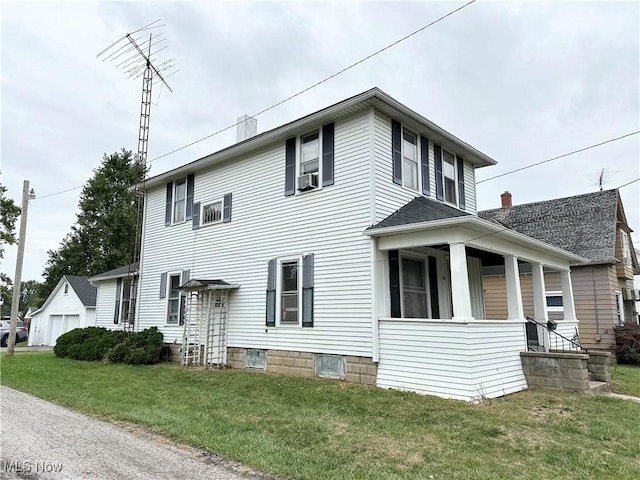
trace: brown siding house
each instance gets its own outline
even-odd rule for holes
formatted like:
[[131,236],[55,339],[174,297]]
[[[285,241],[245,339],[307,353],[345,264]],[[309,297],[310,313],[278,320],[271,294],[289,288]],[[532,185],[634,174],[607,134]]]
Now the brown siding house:
[[[589,262],[571,267],[571,275],[576,312],[579,323],[580,339],[583,346],[590,349],[614,351],[615,345],[613,327],[623,322],[639,322],[634,300],[638,293],[633,290],[633,274],[640,274],[640,265],[631,241],[630,232],[619,193],[614,189],[570,197],[519,205],[511,205],[511,195],[503,194],[502,208],[478,212],[481,218],[499,223],[505,227],[587,258]],[[506,319],[505,277],[501,267],[483,268],[483,283],[487,318]],[[545,270],[545,286],[550,319],[562,319],[562,308],[553,304],[553,293],[559,289],[559,273]],[[533,317],[531,273],[528,264],[522,264],[520,269],[524,311],[526,315]]]

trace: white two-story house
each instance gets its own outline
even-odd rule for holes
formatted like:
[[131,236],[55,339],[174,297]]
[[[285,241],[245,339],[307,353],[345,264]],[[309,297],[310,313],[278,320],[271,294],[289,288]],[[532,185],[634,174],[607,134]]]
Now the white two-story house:
[[[547,317],[542,268],[559,270],[565,310],[558,329],[573,332],[576,325],[568,266],[582,258],[476,216],[475,170],[497,162],[376,88],[276,128],[243,140],[227,148],[145,181],[145,208],[135,330],[158,326],[167,341],[182,345],[183,364],[214,364],[302,375],[328,375],[352,381],[467,400],[479,395],[493,397],[527,388],[518,353],[526,349],[522,295],[519,286],[519,264],[531,263],[537,318]],[[500,264],[505,266],[508,320],[485,319],[481,266]],[[114,327],[122,314],[115,310],[128,303],[127,289],[109,274],[99,287],[97,325]]]

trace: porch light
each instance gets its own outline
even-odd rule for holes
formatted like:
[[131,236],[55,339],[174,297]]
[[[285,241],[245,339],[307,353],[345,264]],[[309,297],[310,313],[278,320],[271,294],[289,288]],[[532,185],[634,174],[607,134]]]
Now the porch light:
[[555,331],[557,327],[557,322],[554,320],[550,319],[547,323],[547,327],[549,331]]

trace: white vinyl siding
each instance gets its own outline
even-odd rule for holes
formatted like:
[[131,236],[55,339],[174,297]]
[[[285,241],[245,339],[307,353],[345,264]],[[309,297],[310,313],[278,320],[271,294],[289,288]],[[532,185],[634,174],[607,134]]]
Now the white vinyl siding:
[[[422,185],[420,181],[416,191],[393,183],[392,179],[391,140],[391,119],[377,111],[374,118],[375,178],[375,223],[379,222],[403,206],[417,196],[422,194]],[[465,211],[476,215],[475,169],[470,163],[465,161],[463,166],[465,186]],[[429,171],[430,199],[436,199],[435,169],[435,160],[433,146],[434,140],[425,135],[429,140]],[[456,196],[455,204],[460,203],[457,196],[458,188],[457,182],[455,186]],[[420,144],[420,135],[418,131],[417,136],[419,146]],[[418,160],[420,155],[420,145],[418,150]],[[410,130],[413,134],[415,130]],[[455,171],[457,179],[457,169]]]
[[[184,327],[164,325],[166,299],[159,299],[160,273],[191,268],[191,278],[220,279],[241,285],[229,297],[228,346],[262,349],[275,349],[351,355],[371,356],[371,240],[361,233],[370,225],[370,182],[363,166],[369,164],[368,111],[335,121],[335,184],[308,194],[285,197],[283,193],[285,174],[285,141],[278,142],[249,156],[195,172],[194,202],[205,201],[233,192],[233,222],[195,230],[187,223],[173,227],[169,237],[164,228],[165,190],[161,185],[148,192],[137,329],[159,326],[167,342],[181,341]],[[295,257],[314,253],[314,328],[298,328],[264,327],[268,261],[273,258]],[[261,172],[259,186],[245,180],[254,177],[257,170]]]
[[527,387],[520,360],[520,351],[527,350],[523,322],[501,321],[440,322],[442,321],[399,319],[380,319],[380,361],[378,366],[377,385],[384,388],[392,388],[468,401],[481,398],[493,398],[522,390]]

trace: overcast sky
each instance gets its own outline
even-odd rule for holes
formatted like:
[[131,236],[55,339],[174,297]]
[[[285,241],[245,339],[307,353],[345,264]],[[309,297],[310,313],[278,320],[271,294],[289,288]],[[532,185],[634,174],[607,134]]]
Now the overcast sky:
[[[141,80],[128,80],[114,64],[96,59],[96,54],[122,36],[161,17],[168,47],[160,58],[174,58],[179,72],[168,80],[174,92],[154,86],[148,159],[153,159],[231,124],[242,114],[254,114],[298,92],[425,25],[467,2],[349,3],[99,2],[34,3],[1,2],[2,98],[2,182],[19,205],[23,180],[28,179],[39,197],[30,203],[23,280],[40,280],[49,249],[56,249],[74,222],[81,189],[53,195],[84,184],[105,155],[125,148],[137,151]],[[258,117],[258,132],[262,132],[376,86],[499,162],[477,171],[478,181],[640,129],[640,2],[493,2],[481,0],[345,73]],[[610,144],[478,185],[478,209],[499,207],[499,194],[509,189],[516,204],[597,191],[598,174],[605,168],[605,188],[615,188],[639,177],[640,135],[635,135]],[[234,129],[152,162],[150,175],[156,175],[236,142]],[[620,189],[636,248],[640,247],[640,181]],[[6,248],[2,271],[14,277],[16,247]]]

